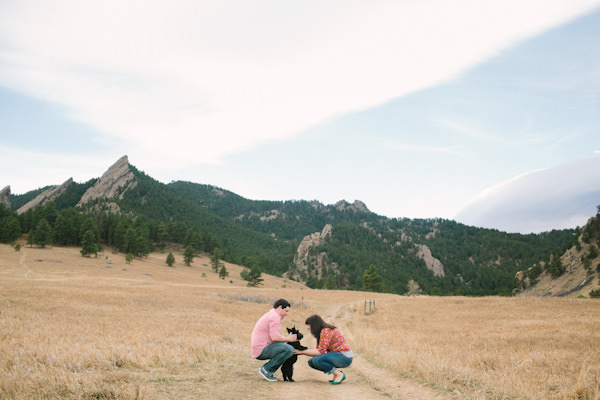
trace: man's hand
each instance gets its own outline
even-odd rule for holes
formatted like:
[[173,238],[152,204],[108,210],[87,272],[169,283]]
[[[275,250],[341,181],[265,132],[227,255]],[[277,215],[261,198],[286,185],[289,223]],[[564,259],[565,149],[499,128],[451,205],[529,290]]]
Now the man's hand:
[[288,335],[288,336],[286,340],[288,342],[293,342],[297,340],[297,334],[292,334]]

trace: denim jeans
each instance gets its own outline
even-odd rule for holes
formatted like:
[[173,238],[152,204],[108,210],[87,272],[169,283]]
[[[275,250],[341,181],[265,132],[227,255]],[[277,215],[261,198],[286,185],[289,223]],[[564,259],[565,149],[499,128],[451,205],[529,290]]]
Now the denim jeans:
[[280,342],[273,342],[265,347],[261,353],[257,358],[259,360],[270,360],[263,366],[266,371],[271,374],[275,373],[280,366],[289,358],[293,355],[294,350],[292,346],[286,343]]
[[327,374],[331,374],[335,372],[336,368],[343,368],[347,367],[352,363],[353,359],[352,357],[348,357],[341,353],[337,352],[329,352],[316,356],[308,360],[308,365],[312,368],[322,371]]

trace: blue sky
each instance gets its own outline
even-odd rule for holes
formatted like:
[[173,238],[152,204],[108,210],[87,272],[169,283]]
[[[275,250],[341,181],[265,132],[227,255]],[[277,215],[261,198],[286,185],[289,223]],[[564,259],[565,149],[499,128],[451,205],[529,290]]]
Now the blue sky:
[[600,202],[600,1],[471,1],[375,2],[331,1],[297,4],[275,2],[108,1],[96,4],[74,1],[29,1],[0,3],[0,157],[3,161],[0,186],[10,185],[16,195],[49,184],[59,184],[71,177],[80,182],[99,176],[125,153],[132,164],[160,181],[183,180],[216,185],[252,199],[287,200],[295,199],[318,200],[328,205],[342,199],[364,201],[373,212],[390,217],[455,219],[473,225],[526,233],[584,225]]

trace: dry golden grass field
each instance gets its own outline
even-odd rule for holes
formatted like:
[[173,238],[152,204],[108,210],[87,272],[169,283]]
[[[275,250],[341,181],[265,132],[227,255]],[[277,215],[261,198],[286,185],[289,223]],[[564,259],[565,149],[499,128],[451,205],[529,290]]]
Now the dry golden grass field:
[[[587,299],[521,298],[409,297],[359,292],[311,290],[297,283],[267,276],[261,288],[248,288],[239,277],[240,267],[226,263],[230,276],[223,281],[210,269],[208,258],[196,258],[190,268],[183,265],[180,253],[173,268],[165,265],[166,254],[152,253],[148,258],[127,264],[122,255],[106,253],[96,258],[81,258],[78,248],[23,248],[18,252],[7,245],[0,245],[0,399],[257,399],[262,398],[295,399],[329,398],[334,399],[600,399],[600,301]],[[294,382],[265,382],[257,372],[262,362],[249,358],[250,334],[257,319],[281,296],[294,304],[282,327],[295,325],[307,335],[302,343],[312,348],[315,344],[302,322],[314,312],[343,329],[356,355],[354,363],[345,371],[348,378],[341,386],[329,385],[328,377],[308,367],[304,356],[295,364]],[[375,299],[375,312],[364,314],[364,299]]]

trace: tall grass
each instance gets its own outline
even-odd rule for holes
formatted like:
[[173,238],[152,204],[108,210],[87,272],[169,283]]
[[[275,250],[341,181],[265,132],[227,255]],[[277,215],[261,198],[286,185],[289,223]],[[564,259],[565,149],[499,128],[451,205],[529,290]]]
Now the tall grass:
[[[256,321],[277,298],[284,297],[294,304],[283,326],[302,326],[306,316],[316,312],[343,329],[356,355],[370,360],[380,367],[454,393],[461,399],[565,399],[600,400],[600,301],[579,299],[525,298],[467,298],[405,297],[344,291],[315,291],[298,289],[274,280],[263,288],[246,288],[243,282],[233,285],[220,279],[206,267],[206,278],[200,266],[167,268],[161,256],[156,263],[135,261],[130,265],[120,264],[115,256],[111,269],[106,269],[102,260],[85,259],[76,253],[70,260],[67,253],[53,256],[65,262],[32,261],[47,258],[45,252],[28,249],[29,255],[24,257],[7,246],[0,246],[0,398],[13,400],[36,399],[211,399],[256,398],[261,396],[256,369],[260,363],[250,358],[250,334]],[[376,297],[376,311],[365,316],[363,299]],[[305,346],[315,345],[308,334]]]
[[522,298],[475,298],[390,297],[378,301],[376,314],[362,316],[362,303],[353,306],[356,313],[349,325],[357,352],[384,366],[399,372],[469,396],[476,399],[571,399],[600,400],[600,302],[582,299]]
[[[159,265],[150,265],[139,262],[106,269],[102,260],[89,260],[80,256],[72,259],[83,264],[33,261],[49,255],[29,248],[29,257],[23,257],[5,245],[0,254],[0,399],[147,399],[186,398],[180,390],[198,397],[219,399],[232,398],[237,391],[245,395],[252,392],[253,388],[216,385],[225,376],[256,369],[250,357],[249,336],[256,319],[269,308],[266,304],[234,300],[237,292],[240,296],[250,289],[229,286],[214,276],[213,281],[224,287],[215,287],[197,271],[187,267],[175,270]],[[185,388],[187,382],[196,382],[192,387]]]

